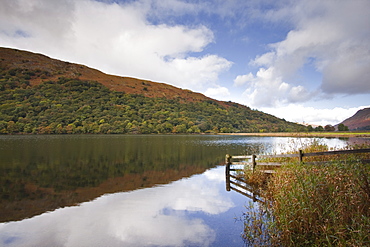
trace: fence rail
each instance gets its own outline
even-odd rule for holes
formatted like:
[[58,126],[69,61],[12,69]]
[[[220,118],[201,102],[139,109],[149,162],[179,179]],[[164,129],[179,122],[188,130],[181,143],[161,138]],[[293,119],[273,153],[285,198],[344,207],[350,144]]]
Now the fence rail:
[[[323,164],[328,163],[328,161],[304,162],[303,157],[309,157],[327,155],[359,154],[360,153],[370,153],[370,149],[354,149],[352,150],[344,150],[321,152],[305,153],[301,150],[295,154],[262,155],[242,155],[232,156],[227,154],[225,158],[225,162],[226,190],[228,191],[233,190],[238,192],[255,200],[259,200],[251,189],[247,182],[240,176],[236,176],[236,173],[244,170],[249,167],[250,170],[254,171],[257,166],[261,167],[261,171],[267,174],[271,174],[275,172],[275,169],[281,167],[283,164],[276,162],[258,162],[258,159],[279,158],[298,158],[299,162],[306,164],[319,165]],[[370,159],[364,159],[360,161],[363,163],[370,163]]]
[[[275,165],[277,166],[281,165],[280,163],[272,162],[259,162],[257,165],[257,158],[261,159],[274,158],[292,158],[296,157],[299,158],[299,161],[302,162],[304,157],[320,156],[325,155],[332,155],[351,154],[366,153],[370,153],[370,149],[354,149],[352,150],[345,150],[331,151],[321,152],[305,153],[301,150],[299,150],[299,153],[293,154],[289,154],[267,155],[246,155],[232,156],[228,154],[226,155],[225,160],[226,164],[252,164],[254,169],[256,165],[267,166],[271,166]],[[234,162],[234,160],[238,160],[240,162]],[[364,162],[369,161],[367,160],[363,160]],[[247,160],[251,160],[249,162],[245,161]]]

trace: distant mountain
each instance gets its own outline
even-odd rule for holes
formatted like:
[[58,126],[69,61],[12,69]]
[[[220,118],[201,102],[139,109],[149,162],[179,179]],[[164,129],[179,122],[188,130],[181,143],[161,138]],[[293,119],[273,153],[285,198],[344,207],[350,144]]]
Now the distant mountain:
[[132,78],[108,75],[85,66],[61,61],[39,54],[7,48],[0,48],[0,133],[7,134],[27,133],[42,134],[107,133],[136,133],[140,134],[159,133],[191,133],[246,132],[282,132],[305,131],[306,127],[298,124],[292,123],[236,103],[220,101],[209,98],[204,95],[165,84]]
[[343,124],[349,128],[351,130],[370,130],[370,108],[364,108],[355,113],[353,116],[343,121],[342,124]]

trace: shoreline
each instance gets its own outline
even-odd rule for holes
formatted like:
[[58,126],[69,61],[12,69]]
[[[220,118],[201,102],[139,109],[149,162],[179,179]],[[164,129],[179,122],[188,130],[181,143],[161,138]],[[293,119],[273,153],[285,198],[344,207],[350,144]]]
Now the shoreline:
[[218,133],[218,135],[228,135],[247,136],[255,136],[276,137],[334,137],[332,138],[339,137],[370,137],[370,131],[361,131],[357,132],[286,132],[258,133]]

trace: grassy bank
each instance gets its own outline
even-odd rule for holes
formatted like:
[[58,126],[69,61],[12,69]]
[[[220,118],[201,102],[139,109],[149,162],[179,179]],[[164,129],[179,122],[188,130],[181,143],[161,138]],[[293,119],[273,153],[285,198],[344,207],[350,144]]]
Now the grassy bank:
[[262,136],[283,137],[370,137],[370,131],[350,132],[342,132],[334,131],[332,132],[287,132],[265,133],[218,133],[221,135],[229,135],[248,136]]
[[[263,195],[266,201],[265,203],[245,214],[245,231],[244,238],[250,245],[261,246],[370,246],[370,165],[361,163],[359,159],[370,158],[356,155],[335,157],[332,162],[326,165],[305,165],[290,161],[266,182],[258,173],[246,173],[246,178],[253,182],[255,187],[263,187]],[[307,152],[328,150],[326,146],[316,142],[303,148]],[[364,145],[360,148],[369,148],[370,145]]]

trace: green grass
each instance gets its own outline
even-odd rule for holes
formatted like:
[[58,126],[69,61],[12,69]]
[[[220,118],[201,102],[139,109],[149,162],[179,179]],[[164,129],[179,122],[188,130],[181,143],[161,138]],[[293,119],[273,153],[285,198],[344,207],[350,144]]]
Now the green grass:
[[[292,161],[288,163],[266,182],[256,175],[246,174],[248,179],[257,178],[259,188],[263,187],[263,191],[266,202],[258,206],[258,210],[253,210],[245,214],[245,232],[243,236],[250,245],[261,246],[370,246],[370,164],[363,164],[358,160],[369,157],[351,155],[338,157],[327,165],[305,165]],[[326,146],[316,141],[304,147],[311,152],[329,150]],[[369,144],[358,147],[348,147],[346,148],[368,148]],[[323,158],[328,160],[329,156]]]

